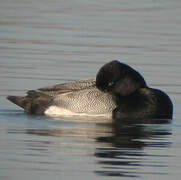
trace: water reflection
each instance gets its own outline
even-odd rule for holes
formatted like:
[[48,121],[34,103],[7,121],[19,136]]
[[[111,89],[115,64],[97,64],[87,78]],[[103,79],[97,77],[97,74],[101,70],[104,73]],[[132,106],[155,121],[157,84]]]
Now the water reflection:
[[[23,130],[9,130],[9,133],[21,133],[31,135],[38,135],[39,142],[41,136],[50,137],[54,137],[57,139],[46,138],[46,150],[53,146],[57,146],[59,144],[67,146],[66,149],[72,149],[70,156],[73,154],[79,156],[78,160],[85,154],[90,159],[92,155],[95,157],[97,166],[99,167],[92,170],[96,175],[111,176],[138,177],[142,176],[144,174],[157,174],[154,170],[150,171],[150,167],[159,169],[159,174],[166,174],[167,172],[161,170],[169,166],[162,160],[170,157],[166,154],[159,154],[160,149],[167,148],[171,145],[170,136],[172,134],[170,126],[170,121],[164,120],[155,121],[146,119],[135,122],[134,120],[128,119],[117,122],[108,122],[104,119],[100,119],[100,122],[91,121],[91,118],[81,119],[78,121],[79,117],[73,121],[67,122],[67,119],[57,118],[55,122],[59,121],[59,125],[53,125],[46,128],[30,128]],[[32,147],[40,152],[44,147],[43,143],[40,145],[36,148]],[[58,155],[65,156],[65,152],[59,149]],[[93,155],[91,153],[93,147]],[[145,170],[146,166],[149,170]],[[88,152],[85,153],[85,148]],[[34,144],[33,142],[28,145]]]
[[[163,127],[163,124],[167,124],[171,122],[170,120],[156,120],[144,119],[136,120],[136,124],[134,119],[122,119],[122,121],[113,122],[112,125],[112,130],[113,134],[111,137],[107,138],[103,137],[99,137],[97,140],[100,142],[104,142],[111,143],[113,147],[122,148],[141,148],[149,145],[153,146],[153,141],[150,145],[151,141],[149,144],[145,141],[141,141],[143,140],[156,138],[160,138],[165,135],[169,135],[172,133],[166,129],[159,129],[159,126],[155,126],[160,124],[160,128]],[[158,145],[163,143],[163,141],[159,141],[161,142],[158,142]],[[155,128],[157,127],[158,129]]]
[[[163,167],[168,166],[164,164],[158,160],[154,162],[150,159],[157,156],[156,154],[149,154],[144,151],[145,148],[155,148],[158,150],[161,148],[165,148],[170,146],[171,142],[169,141],[169,137],[172,133],[170,128],[168,125],[171,121],[163,120],[159,121],[155,120],[151,120],[145,119],[135,123],[135,120],[131,120],[126,119],[125,121],[114,122],[112,125],[112,136],[108,137],[100,137],[96,140],[101,143],[106,143],[111,146],[108,148],[97,148],[95,154],[98,159],[98,163],[102,166],[102,170],[96,171],[94,172],[100,175],[109,176],[119,176],[134,177],[138,177],[142,174],[149,173],[144,171],[139,172],[139,167],[143,166]],[[156,172],[149,172],[150,174],[154,174]]]

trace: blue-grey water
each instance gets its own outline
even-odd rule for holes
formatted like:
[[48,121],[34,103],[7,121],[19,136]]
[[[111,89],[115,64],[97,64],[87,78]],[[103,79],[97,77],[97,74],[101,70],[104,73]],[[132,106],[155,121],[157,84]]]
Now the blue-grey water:
[[[56,0],[1,0],[0,5],[0,134],[0,180],[34,180],[39,179],[47,180],[54,179],[74,180],[85,179],[90,180],[95,179],[99,180],[110,179],[179,179],[181,174],[181,95],[181,0],[175,0],[114,0],[110,1],[106,0],[83,0],[72,1]],[[44,116],[28,116],[19,108],[6,100],[6,95],[24,95],[27,90],[70,81],[94,77],[100,66],[113,59],[118,59],[132,66],[141,72],[150,86],[161,89],[169,94],[174,104],[174,116],[172,121],[163,123],[157,122],[142,122],[135,124],[122,123],[115,126],[110,120],[101,118],[66,117],[52,118]]]

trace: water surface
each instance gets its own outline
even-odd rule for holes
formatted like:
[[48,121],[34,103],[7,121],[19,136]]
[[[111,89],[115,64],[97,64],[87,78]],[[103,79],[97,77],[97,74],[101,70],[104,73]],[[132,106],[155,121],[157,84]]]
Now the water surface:
[[[181,126],[181,99],[180,95],[181,89],[180,81],[181,51],[181,2],[177,0],[151,0],[119,1],[115,0],[83,1],[34,0],[30,1],[24,0],[2,0],[0,8],[0,97],[1,104],[0,109],[0,179],[10,180],[33,179],[99,179],[176,179],[180,178],[181,160],[180,152]],[[108,119],[98,118],[67,117],[51,118],[43,116],[28,116],[19,108],[6,100],[6,95],[23,95],[27,90],[70,81],[94,77],[100,66],[113,59],[118,59],[132,66],[141,72],[150,86],[161,89],[169,94],[174,104],[174,119],[170,122],[151,122],[145,121],[137,123],[129,122],[122,122],[116,125]]]

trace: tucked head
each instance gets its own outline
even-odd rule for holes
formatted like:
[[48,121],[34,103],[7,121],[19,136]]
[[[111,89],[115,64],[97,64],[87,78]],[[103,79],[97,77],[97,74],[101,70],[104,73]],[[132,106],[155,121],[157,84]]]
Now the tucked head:
[[147,87],[146,83],[144,79],[141,74],[129,66],[116,60],[115,60],[106,64],[102,67],[101,68],[97,74],[96,79],[96,84],[97,88],[105,92],[107,92],[117,95],[125,96],[130,94],[136,90],[140,88],[142,88]]

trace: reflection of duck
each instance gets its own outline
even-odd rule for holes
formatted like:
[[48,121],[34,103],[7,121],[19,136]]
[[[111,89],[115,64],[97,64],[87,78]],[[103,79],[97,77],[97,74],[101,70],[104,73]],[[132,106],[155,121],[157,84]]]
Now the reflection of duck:
[[[162,171],[162,166],[165,173],[164,169],[167,164],[165,161],[170,156],[162,153],[163,149],[168,149],[171,144],[170,138],[172,134],[171,129],[168,125],[171,121],[170,120],[166,121],[158,120],[141,119],[137,121],[133,119],[123,119],[123,121],[113,121],[112,126],[112,134],[109,136],[101,136],[95,139],[103,146],[96,148],[95,155],[97,158],[97,163],[103,168],[96,169],[95,173],[99,175],[106,176],[128,177],[131,178],[135,177],[139,177],[139,179],[147,173],[151,174],[155,174],[155,169],[152,167],[159,168],[159,172]],[[147,169],[144,168],[146,164]]]
[[[111,179],[110,176],[127,177],[131,178],[135,177],[144,178],[146,173],[148,176],[155,174],[155,167],[159,173],[161,172],[167,174],[165,170],[169,165],[168,165],[173,156],[170,155],[170,150],[172,142],[172,127],[168,124],[171,120],[167,121],[157,120],[141,119],[136,121],[133,119],[123,119],[122,121],[104,122],[103,118],[82,117],[71,118],[69,117],[61,117],[51,118],[56,121],[51,121],[46,125],[42,122],[45,126],[40,125],[40,127],[23,129],[10,129],[8,133],[36,135],[35,140],[32,136],[32,141],[28,141],[24,144],[32,151],[38,152],[38,154],[45,153],[47,154],[47,150],[53,151],[57,158],[58,166],[60,161],[74,158],[74,164],[85,163],[89,164],[93,163],[93,167],[87,166],[87,171],[94,171],[95,175],[109,176],[107,179]],[[45,120],[50,118],[42,117],[36,117],[39,119]],[[102,123],[98,122],[102,118]],[[70,122],[67,122],[68,118]],[[84,124],[82,121],[84,118]],[[43,135],[43,138],[39,137]],[[84,156],[85,158],[81,161]],[[58,137],[60,138],[53,138]]]
[[99,71],[97,75],[96,82],[96,86],[101,90],[108,93],[112,94],[116,102],[117,107],[113,112],[113,119],[128,118],[149,118],[168,119],[172,118],[173,110],[173,106],[171,101],[167,94],[157,89],[149,88],[146,84],[145,80],[139,73],[129,66],[118,61],[112,61],[112,62],[105,64]]

